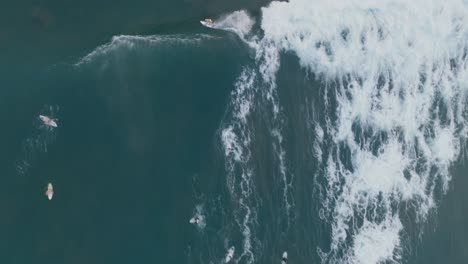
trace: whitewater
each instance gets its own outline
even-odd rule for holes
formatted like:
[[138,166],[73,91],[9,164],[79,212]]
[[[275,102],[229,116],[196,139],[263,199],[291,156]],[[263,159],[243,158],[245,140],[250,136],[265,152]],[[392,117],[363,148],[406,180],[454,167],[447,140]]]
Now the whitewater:
[[[423,225],[431,212],[436,211],[439,200],[447,190],[451,179],[450,168],[463,152],[467,134],[467,117],[466,106],[468,83],[467,55],[468,47],[468,3],[461,0],[439,1],[338,1],[292,0],[288,2],[274,2],[262,9],[260,26],[262,33],[258,36],[245,38],[245,32],[240,37],[255,50],[256,69],[246,69],[239,78],[231,100],[232,119],[226,120],[220,134],[227,162],[227,185],[234,203],[238,205],[237,221],[244,234],[244,255],[248,255],[245,263],[255,263],[255,254],[261,255],[262,247],[252,245],[251,240],[258,225],[256,215],[261,205],[255,198],[255,170],[249,164],[253,154],[252,133],[256,128],[248,122],[254,107],[267,109],[271,143],[278,163],[276,177],[281,178],[286,215],[294,205],[294,176],[287,172],[288,153],[284,147],[282,131],[286,124],[278,94],[277,74],[281,66],[281,54],[292,54],[297,57],[301,67],[310,74],[308,78],[321,84],[321,108],[310,106],[315,111],[314,118],[303,122],[313,124],[309,132],[313,144],[303,147],[312,149],[318,166],[311,189],[319,193],[321,208],[314,212],[330,230],[330,244],[326,247],[317,246],[316,251],[322,263],[401,263],[409,242],[402,216],[409,213],[415,216],[414,223]],[[294,217],[287,217],[289,225],[294,222]]]

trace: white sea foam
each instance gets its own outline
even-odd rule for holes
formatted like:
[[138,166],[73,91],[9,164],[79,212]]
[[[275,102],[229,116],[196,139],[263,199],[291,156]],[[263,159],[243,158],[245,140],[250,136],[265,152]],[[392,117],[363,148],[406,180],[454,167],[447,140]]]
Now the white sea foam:
[[236,133],[235,135],[234,130],[233,126],[229,126],[221,131],[221,139],[223,143],[224,148],[226,157],[233,157],[234,161],[238,162],[242,162],[243,153],[243,149],[238,139]]
[[323,142],[323,138],[324,134],[323,130],[318,122],[315,122],[315,132],[314,137],[315,135],[314,147],[313,145],[314,151],[314,155],[316,159],[320,162],[322,162],[322,154],[323,154],[322,150],[321,145]]
[[[337,101],[337,118],[327,117],[325,123],[316,128],[318,139],[313,147],[317,156],[322,156],[322,140],[324,133],[334,141],[323,161],[325,177],[328,182],[322,203],[324,212],[321,217],[332,226],[331,250],[322,255],[323,262],[378,263],[388,261],[399,261],[398,255],[403,227],[395,205],[405,202],[412,204],[419,220],[424,220],[427,214],[435,205],[434,192],[446,191],[450,177],[448,168],[460,155],[460,142],[466,139],[465,107],[468,75],[466,54],[468,50],[468,10],[465,2],[460,0],[427,2],[422,0],[410,1],[338,1],[292,0],[288,2],[274,2],[262,10],[262,26],[265,36],[258,44],[257,57],[264,82],[271,84],[267,88],[269,96],[275,101],[276,77],[280,62],[278,54],[282,51],[291,51],[296,54],[301,65],[316,75],[337,98],[323,98]],[[350,153],[350,160],[344,160],[342,153]],[[361,217],[364,223],[356,224]]]
[[254,247],[255,234],[254,230],[257,225],[257,211],[258,207],[252,169],[250,148],[251,138],[251,132],[248,123],[248,119],[254,107],[255,85],[256,76],[255,71],[245,68],[241,75],[238,79],[235,85],[235,90],[232,92],[230,110],[232,115],[221,132],[221,139],[225,153],[227,175],[226,182],[231,198],[233,206],[233,215],[243,237],[243,247],[238,260],[245,259],[245,263],[255,263]]
[[[239,30],[234,30],[235,33],[256,52],[256,61],[263,81],[261,92],[262,96],[265,101],[264,104],[267,104],[271,107],[272,115],[269,121],[272,140],[272,145],[278,167],[279,173],[283,187],[283,199],[286,216],[288,229],[292,219],[291,210],[294,206],[294,201],[292,197],[291,192],[293,181],[293,176],[287,172],[286,157],[286,152],[283,145],[284,141],[282,134],[282,125],[284,120],[280,115],[281,112],[276,88],[276,73],[279,68],[279,49],[274,45],[269,45],[269,41],[258,41],[257,36],[252,36],[246,37],[246,34]],[[244,31],[249,33],[255,22],[248,14],[243,11],[237,11],[232,14],[236,16],[238,20],[246,20],[242,23],[238,23],[236,27],[248,29]]]
[[371,264],[384,262],[390,260],[394,262],[398,261],[400,258],[399,252],[400,248],[400,238],[398,235],[402,228],[402,225],[399,219],[389,216],[386,222],[378,224],[373,222],[365,221],[358,233],[354,236],[353,243],[354,244],[353,251],[349,255],[348,263]]
[[[263,101],[271,107],[272,117],[268,122],[272,143],[273,152],[283,190],[282,191],[283,200],[286,219],[286,228],[289,228],[293,217],[291,211],[294,206],[294,201],[291,194],[293,176],[287,172],[286,157],[286,152],[283,145],[284,141],[282,134],[282,124],[283,120],[280,116],[280,108],[276,88],[276,78],[275,74],[279,67],[279,50],[273,45],[269,50],[265,44],[260,48],[257,36],[250,34],[255,22],[246,11],[241,10],[232,13],[215,21],[215,28],[232,31],[238,35],[240,39],[257,52],[256,57],[263,84],[255,83],[256,77],[255,71],[243,71],[236,83],[236,87],[232,97],[232,111],[233,117],[232,124],[221,131],[226,157],[232,156],[238,163],[242,161],[244,165],[250,163],[250,135],[252,127],[247,123],[247,117],[252,112],[254,103],[253,91],[259,87],[263,87],[259,93],[263,99],[257,98],[255,102]],[[254,173],[249,167],[249,170],[242,169],[241,176],[243,180],[240,184],[242,195],[240,199],[234,187],[236,183],[233,179],[232,175],[228,175],[227,180],[228,186],[231,190],[231,197],[246,209],[243,221],[236,220],[243,228],[242,232],[244,236],[244,246],[244,251],[240,258],[247,256],[247,263],[253,263],[256,253],[250,239],[252,230],[250,222],[256,222],[257,209],[245,202],[244,196],[252,199],[255,190],[252,180]],[[230,163],[231,170],[235,167]],[[249,220],[253,216],[253,220]]]
[[221,17],[214,22],[214,28],[218,28],[220,29],[232,31],[237,34],[242,38],[249,34],[255,22],[249,15],[246,11],[240,10]]

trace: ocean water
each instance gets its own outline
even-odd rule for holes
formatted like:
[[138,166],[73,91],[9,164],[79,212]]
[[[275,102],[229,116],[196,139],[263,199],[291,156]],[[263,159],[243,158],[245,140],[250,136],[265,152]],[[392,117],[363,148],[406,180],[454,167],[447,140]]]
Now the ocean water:
[[[461,0],[439,1],[320,1],[316,0],[264,1],[183,1],[167,2],[142,0],[133,3],[122,1],[25,1],[11,4],[3,10],[0,32],[0,117],[3,122],[0,139],[0,173],[3,187],[0,193],[0,263],[224,263],[227,249],[235,247],[232,263],[281,263],[281,254],[287,250],[290,263],[468,263],[468,205],[466,167],[468,67],[468,2]],[[58,128],[45,127],[38,118],[39,114],[58,118]],[[213,29],[201,26],[198,20],[211,16],[216,23]],[[53,182],[55,193],[51,202],[44,195],[48,182]],[[202,219],[197,226],[188,222],[195,214]]]

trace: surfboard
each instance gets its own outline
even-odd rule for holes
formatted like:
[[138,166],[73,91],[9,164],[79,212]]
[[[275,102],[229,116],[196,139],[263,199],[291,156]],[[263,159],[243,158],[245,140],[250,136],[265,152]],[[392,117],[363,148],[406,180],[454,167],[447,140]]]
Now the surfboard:
[[214,28],[214,25],[209,23],[205,21],[200,21],[201,24],[206,27],[210,28]]
[[40,115],[39,116],[39,117],[44,124],[52,127],[56,127],[58,126],[56,122],[52,119],[46,116]]
[[53,120],[50,120],[49,122],[49,126],[56,127],[58,127],[57,123]]
[[48,198],[50,200],[52,199],[54,194],[53,187],[52,183],[48,183],[47,190],[45,193],[45,194]]

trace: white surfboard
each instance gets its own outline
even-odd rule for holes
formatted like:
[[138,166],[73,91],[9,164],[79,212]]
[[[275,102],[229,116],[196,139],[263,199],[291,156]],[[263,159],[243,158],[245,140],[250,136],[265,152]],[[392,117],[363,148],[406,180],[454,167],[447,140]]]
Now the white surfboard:
[[49,125],[53,127],[58,127],[57,123],[53,120],[50,120]]
[[200,21],[201,24],[206,27],[210,28],[214,28],[214,24],[212,23],[210,23],[206,21]]
[[55,127],[57,127],[58,126],[56,122],[52,119],[46,116],[40,115],[39,116],[39,117],[44,124],[48,126]]
[[284,251],[282,255],[282,261],[281,262],[282,264],[286,264],[287,263],[288,255],[286,251]]
[[45,194],[48,198],[50,200],[53,198],[54,192],[52,183],[48,183],[47,190],[45,193]]
[[225,264],[226,263],[230,262],[233,257],[235,249],[235,248],[233,245],[232,247],[228,249],[225,260]]

